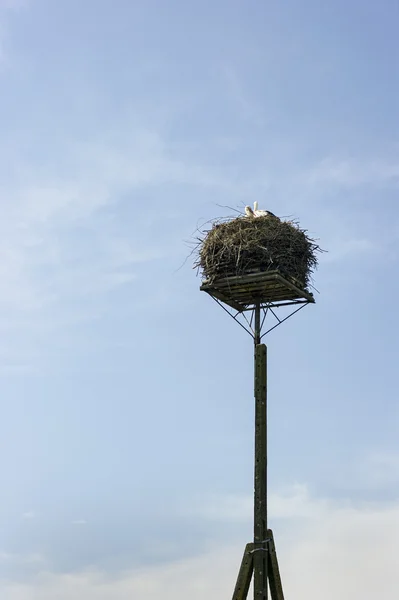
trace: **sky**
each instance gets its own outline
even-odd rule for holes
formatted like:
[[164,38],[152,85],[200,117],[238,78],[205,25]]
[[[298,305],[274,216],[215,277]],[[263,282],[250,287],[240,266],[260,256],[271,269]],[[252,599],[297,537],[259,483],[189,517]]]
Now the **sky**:
[[295,218],[325,250],[315,275],[316,301],[268,335],[269,453],[270,524],[273,528],[286,597],[301,600],[392,600],[399,585],[396,548],[399,536],[399,407],[397,400],[397,314],[399,242],[399,53],[397,0],[274,1],[200,0],[0,0],[0,476],[0,597],[4,600],[177,600],[231,597],[245,544],[251,540],[253,480],[253,351],[251,338],[202,291],[190,254],[197,229],[213,218],[235,215],[254,200],[281,217]]

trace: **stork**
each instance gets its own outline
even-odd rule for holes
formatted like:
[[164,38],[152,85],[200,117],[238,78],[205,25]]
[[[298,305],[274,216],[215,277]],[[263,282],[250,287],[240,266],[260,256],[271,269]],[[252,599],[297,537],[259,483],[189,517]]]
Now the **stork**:
[[257,217],[269,216],[277,218],[273,213],[267,210],[259,210],[258,207],[258,203],[256,200],[254,203],[254,207],[253,212],[252,210],[254,216]]
[[253,209],[249,206],[245,206],[245,214],[246,216],[251,218],[255,217],[255,215]]

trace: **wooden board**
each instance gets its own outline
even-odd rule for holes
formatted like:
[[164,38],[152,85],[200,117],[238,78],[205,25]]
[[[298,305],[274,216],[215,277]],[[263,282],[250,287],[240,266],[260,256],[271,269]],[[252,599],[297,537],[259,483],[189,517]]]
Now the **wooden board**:
[[238,311],[242,311],[252,307],[257,300],[263,303],[290,302],[304,301],[314,303],[314,298],[311,293],[300,288],[296,283],[284,277],[277,271],[252,273],[242,276],[232,276],[217,280],[211,283],[204,282],[201,286],[199,290],[204,291]]

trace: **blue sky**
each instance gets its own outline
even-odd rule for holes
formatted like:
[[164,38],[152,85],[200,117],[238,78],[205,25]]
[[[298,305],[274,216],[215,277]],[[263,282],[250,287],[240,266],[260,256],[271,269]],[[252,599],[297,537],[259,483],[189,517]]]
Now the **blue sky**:
[[[215,598],[231,596],[243,547],[251,536],[253,417],[251,339],[199,289],[200,281],[187,258],[196,228],[211,218],[225,216],[255,201],[281,216],[294,215],[326,250],[316,274],[317,302],[269,335],[270,509],[287,597],[334,599],[391,599],[396,585],[392,548],[399,534],[399,450],[398,437],[396,275],[398,264],[399,104],[399,8],[396,1],[302,2],[117,0],[0,0],[0,234],[0,463],[2,486],[0,501],[0,593],[3,600],[95,600]],[[339,578],[332,573],[343,547],[346,563]],[[367,581],[360,575],[370,568],[370,543],[375,552]]]

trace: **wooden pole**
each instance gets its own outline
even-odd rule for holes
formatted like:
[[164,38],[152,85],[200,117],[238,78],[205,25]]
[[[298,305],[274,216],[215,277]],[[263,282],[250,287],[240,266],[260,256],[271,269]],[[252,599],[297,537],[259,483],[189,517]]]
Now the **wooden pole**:
[[267,523],[267,367],[267,356],[266,345],[260,343],[260,303],[258,302],[255,308],[255,401],[255,455],[254,478],[254,548],[253,552],[254,584],[254,600],[267,600],[268,596],[268,545],[267,536],[268,532]]
[[267,350],[266,345],[261,344],[261,305],[258,301],[255,305],[254,324],[253,332],[255,345],[254,362],[255,429],[254,494],[254,541],[246,546],[233,595],[233,600],[246,600],[252,576],[253,577],[254,600],[268,600],[269,588],[271,600],[284,600],[282,585],[272,530],[268,529],[267,516]]
[[261,342],[261,313],[260,302],[259,300],[255,302],[254,327],[254,338],[255,350],[256,352],[256,348]]

